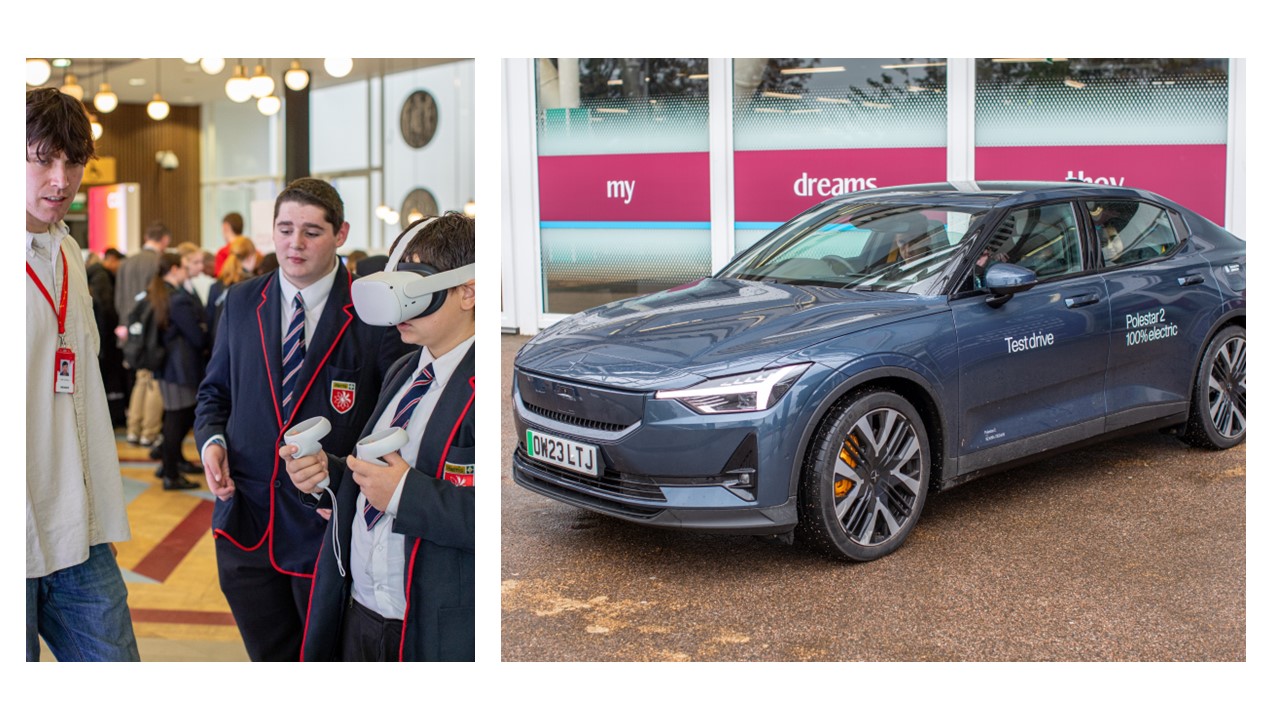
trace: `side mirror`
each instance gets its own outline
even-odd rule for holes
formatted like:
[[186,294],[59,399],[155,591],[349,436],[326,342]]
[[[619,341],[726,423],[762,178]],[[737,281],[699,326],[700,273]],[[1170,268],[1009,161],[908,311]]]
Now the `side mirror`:
[[999,307],[1009,300],[1015,294],[1029,289],[1035,286],[1038,280],[1034,271],[1014,264],[997,262],[993,264],[988,268],[984,277],[984,286],[992,295],[986,299],[987,304],[992,307]]

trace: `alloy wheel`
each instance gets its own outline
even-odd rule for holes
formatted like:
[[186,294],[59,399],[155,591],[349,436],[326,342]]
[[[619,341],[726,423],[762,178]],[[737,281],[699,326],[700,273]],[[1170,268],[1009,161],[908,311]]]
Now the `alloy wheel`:
[[1215,355],[1208,383],[1209,416],[1216,430],[1226,438],[1236,438],[1245,432],[1246,364],[1246,350],[1244,337],[1234,337],[1225,342]]
[[893,539],[909,521],[920,498],[924,458],[919,437],[911,421],[897,410],[882,407],[869,411],[857,421],[845,439],[835,465],[832,487],[836,517],[851,541],[864,546],[875,546]]

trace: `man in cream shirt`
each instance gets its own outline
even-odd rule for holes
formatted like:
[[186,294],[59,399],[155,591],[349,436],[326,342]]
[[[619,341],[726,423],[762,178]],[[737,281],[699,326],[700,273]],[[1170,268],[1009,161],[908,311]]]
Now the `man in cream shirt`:
[[27,336],[26,415],[27,661],[39,661],[41,636],[59,661],[140,659],[127,606],[127,592],[110,544],[130,539],[112,426],[97,358],[99,342],[80,249],[61,223],[80,185],[86,162],[94,155],[88,117],[81,103],[51,87],[27,91],[26,332]]

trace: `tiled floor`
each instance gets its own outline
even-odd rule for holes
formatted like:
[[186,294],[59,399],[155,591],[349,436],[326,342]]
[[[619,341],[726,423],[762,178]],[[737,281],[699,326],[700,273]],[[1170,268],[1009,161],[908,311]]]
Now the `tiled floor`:
[[[159,463],[149,459],[147,449],[128,444],[119,433],[117,439],[132,539],[117,546],[118,560],[128,589],[131,614],[142,661],[244,661],[248,659],[228,607],[218,585],[213,538],[209,528],[214,498],[207,490],[165,491],[153,472]],[[183,454],[191,461],[198,457],[189,437]],[[188,478],[204,487],[203,476],[192,475]],[[42,651],[42,661],[54,660],[47,648]]]

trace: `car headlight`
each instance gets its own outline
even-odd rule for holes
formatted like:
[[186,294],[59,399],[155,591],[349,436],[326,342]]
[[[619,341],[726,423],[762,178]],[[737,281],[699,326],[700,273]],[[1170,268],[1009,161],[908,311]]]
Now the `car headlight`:
[[692,387],[678,390],[665,390],[657,392],[656,397],[660,399],[675,399],[700,414],[712,414],[759,411],[773,407],[812,363],[799,364],[710,379]]

